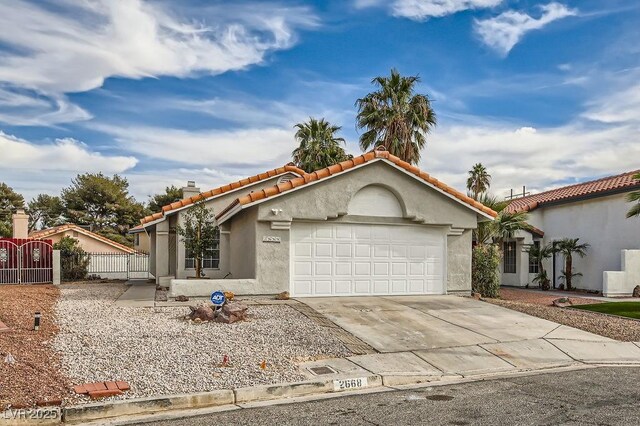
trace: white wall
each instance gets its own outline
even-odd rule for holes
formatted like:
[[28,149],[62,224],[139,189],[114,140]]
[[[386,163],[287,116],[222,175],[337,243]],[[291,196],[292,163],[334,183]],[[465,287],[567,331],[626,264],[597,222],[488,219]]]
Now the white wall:
[[[640,249],[640,218],[625,218],[626,213],[631,206],[626,200],[626,194],[617,194],[568,204],[544,207],[533,211],[530,215],[530,223],[544,231],[544,244],[567,237],[580,239],[579,243],[589,243],[590,247],[585,258],[581,259],[574,256],[573,265],[576,271],[582,273],[583,277],[575,277],[573,285],[579,288],[591,289],[601,291],[603,287],[603,271],[621,271],[621,249]],[[556,285],[560,283],[558,279],[564,262],[561,255],[556,256]],[[552,280],[551,259],[546,267]]]

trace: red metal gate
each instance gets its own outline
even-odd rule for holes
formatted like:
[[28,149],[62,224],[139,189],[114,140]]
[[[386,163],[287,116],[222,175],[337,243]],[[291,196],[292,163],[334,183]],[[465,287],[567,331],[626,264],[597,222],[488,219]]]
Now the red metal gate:
[[50,240],[10,239],[0,239],[0,284],[31,284],[48,283],[52,282],[53,276],[53,248]]

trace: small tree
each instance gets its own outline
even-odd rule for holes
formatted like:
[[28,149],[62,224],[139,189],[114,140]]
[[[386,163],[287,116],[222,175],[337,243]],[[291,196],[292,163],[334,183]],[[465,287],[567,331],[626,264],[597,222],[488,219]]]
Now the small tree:
[[202,260],[205,252],[213,246],[217,238],[218,229],[216,225],[213,210],[207,208],[204,201],[201,201],[196,203],[185,212],[183,225],[177,225],[177,232],[182,238],[187,252],[193,255],[195,262],[196,277],[202,277]]
[[585,256],[588,248],[589,248],[589,244],[578,244],[579,238],[571,239],[573,238],[564,238],[556,243],[555,251],[562,254],[565,260],[565,267],[562,273],[562,277],[565,281],[567,286],[567,290],[572,290],[572,278],[576,276],[581,276],[581,273],[573,273],[574,269],[572,264],[573,254],[578,254],[581,258]]
[[494,298],[499,296],[500,283],[499,268],[501,256],[500,251],[497,246],[493,244],[485,245],[481,244],[473,248],[472,257],[472,290],[479,293],[484,297],[490,297]]
[[549,279],[543,263],[544,261],[552,256],[554,252],[553,246],[549,244],[545,246],[531,246],[528,251],[531,258],[537,263],[538,267],[538,272],[534,278],[532,282],[538,282],[539,287],[545,290],[550,290],[550,281]]
[[78,244],[78,240],[68,236],[65,236],[53,245],[53,249],[60,250],[61,262],[61,274],[63,280],[81,280],[87,277],[90,260],[90,255],[83,250]]

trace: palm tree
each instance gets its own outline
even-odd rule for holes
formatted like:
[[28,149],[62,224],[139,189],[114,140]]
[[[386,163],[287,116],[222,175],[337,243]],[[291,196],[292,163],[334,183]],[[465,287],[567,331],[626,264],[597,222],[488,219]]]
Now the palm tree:
[[310,117],[307,122],[299,123],[293,127],[298,129],[295,134],[295,138],[299,145],[292,153],[293,159],[297,166],[305,171],[310,172],[327,167],[350,158],[345,152],[342,146],[345,142],[344,138],[338,137],[335,134],[342,128],[339,126],[332,125],[323,118],[319,120]]
[[552,256],[554,252],[554,247],[550,244],[544,245],[546,246],[534,245],[530,246],[528,250],[530,256],[532,260],[536,262],[538,266],[538,272],[532,282],[538,282],[540,287],[544,290],[548,290],[550,287],[550,281],[548,278],[543,262]]
[[[479,244],[488,244],[495,241],[501,248],[505,240],[512,238],[517,231],[530,229],[532,227],[527,223],[528,215],[526,212],[508,212],[499,208],[502,203],[496,201],[492,205],[490,196],[485,196],[482,202],[485,205],[499,212],[497,216],[493,221],[486,221],[478,223],[478,227],[475,232],[476,242]],[[497,206],[498,210],[492,207]]]
[[565,260],[565,267],[562,273],[567,285],[567,290],[572,290],[572,278],[575,276],[581,276],[581,273],[573,273],[573,268],[572,264],[573,258],[573,254],[577,254],[581,257],[585,257],[589,244],[578,244],[579,238],[571,239],[573,238],[565,238],[556,242],[555,251],[562,254]]
[[[628,194],[627,199],[630,202],[636,202],[627,213],[626,217],[629,218],[636,216],[640,217],[640,191],[635,191]],[[640,172],[634,174],[633,177],[636,180],[640,181]]]
[[472,170],[468,171],[469,176],[467,180],[467,189],[472,192],[472,197],[477,200],[480,194],[485,193],[489,189],[491,180],[491,176],[486,169],[481,163],[478,163],[473,166]]
[[360,136],[360,145],[363,151],[372,149],[379,145],[383,145],[392,154],[411,164],[417,164],[420,158],[420,152],[426,144],[426,136],[436,124],[436,116],[431,106],[431,102],[427,95],[414,94],[415,86],[420,80],[418,76],[402,77],[397,70],[392,69],[390,77],[376,77],[371,81],[378,89],[355,102],[358,109],[357,122],[357,127],[366,131]]

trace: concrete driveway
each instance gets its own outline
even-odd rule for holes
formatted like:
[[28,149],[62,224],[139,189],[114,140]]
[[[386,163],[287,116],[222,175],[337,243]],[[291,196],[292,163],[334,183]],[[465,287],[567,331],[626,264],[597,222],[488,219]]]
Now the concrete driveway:
[[640,363],[640,346],[630,342],[621,342],[494,305],[469,298],[454,296],[400,296],[396,297],[361,297],[305,298],[300,300],[344,329],[370,345],[380,353],[350,357],[349,360],[365,370],[373,373],[427,376],[432,375],[468,375],[515,370],[527,370],[586,363]]

